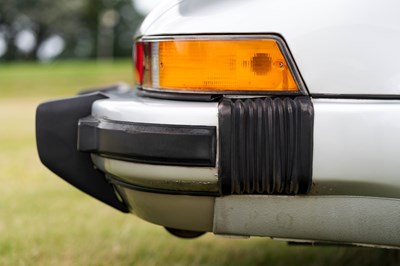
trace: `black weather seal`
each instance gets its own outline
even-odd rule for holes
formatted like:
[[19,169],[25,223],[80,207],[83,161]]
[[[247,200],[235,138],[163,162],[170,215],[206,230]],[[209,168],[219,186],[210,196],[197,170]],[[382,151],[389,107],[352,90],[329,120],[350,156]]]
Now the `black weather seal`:
[[214,166],[216,154],[216,128],[212,126],[164,125],[126,122],[101,119],[90,116],[79,120],[78,141],[78,150],[85,152],[97,153],[104,157],[112,158],[142,163],[147,163],[169,165],[196,166]]
[[222,96],[220,95],[206,94],[184,93],[162,92],[158,91],[154,91],[144,90],[140,88],[137,88],[137,95],[142,97],[146,97],[159,99],[166,100],[190,101],[205,102],[214,102],[220,100]]
[[219,162],[220,192],[225,195],[236,194],[280,194],[291,195],[308,193],[312,183],[313,131],[313,106],[310,98],[305,96],[293,98],[288,97],[276,98],[262,98],[242,100],[224,99],[219,103],[219,147],[220,151]]
[[364,100],[362,99],[369,100],[400,100],[400,95],[390,94],[312,94],[312,98],[319,99],[317,98],[328,99],[357,99]]
[[91,112],[91,108],[94,101],[107,98],[106,96],[100,93],[92,93],[70,98],[46,102],[39,105],[36,112],[36,133],[37,147],[40,159],[44,165],[57,175],[75,187],[105,203],[123,212],[128,212],[126,205],[120,201],[115,193],[114,188],[106,179],[103,173],[94,169],[89,153],[84,153],[77,150],[77,140],[78,120],[83,117],[88,116]]
[[303,95],[301,92],[286,92],[256,91],[223,91],[227,94],[222,94],[200,93],[196,94],[190,93],[179,93],[169,92],[154,91],[138,88],[135,93],[140,97],[146,97],[159,99],[166,100],[191,101],[204,102],[215,102],[220,101],[223,97],[230,98],[261,98],[273,96],[287,96],[294,97]]

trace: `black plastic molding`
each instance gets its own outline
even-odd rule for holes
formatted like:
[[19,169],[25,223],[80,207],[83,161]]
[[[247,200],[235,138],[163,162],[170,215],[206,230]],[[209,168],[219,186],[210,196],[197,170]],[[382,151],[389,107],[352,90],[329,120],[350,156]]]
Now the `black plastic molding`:
[[97,118],[90,116],[79,120],[78,133],[78,150],[88,152],[100,154],[104,157],[115,158],[123,160],[136,162],[169,165],[200,166],[215,166],[216,148],[216,128],[212,126],[162,125],[164,124],[151,124],[115,121]]

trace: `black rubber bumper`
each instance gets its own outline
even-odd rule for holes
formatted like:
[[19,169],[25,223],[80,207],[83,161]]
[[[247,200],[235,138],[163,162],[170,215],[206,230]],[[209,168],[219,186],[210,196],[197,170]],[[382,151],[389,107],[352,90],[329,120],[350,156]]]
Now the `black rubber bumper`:
[[[308,192],[312,183],[313,133],[314,110],[310,97],[272,97],[241,100],[237,99],[222,98],[218,104],[219,120],[218,135],[216,127],[204,126],[170,125],[150,124],[116,121],[91,116],[91,107],[94,101],[107,98],[103,93],[90,93],[75,97],[44,103],[37,108],[36,121],[36,132],[38,152],[41,160],[49,169],[74,186],[105,203],[123,212],[128,212],[127,208],[117,195],[113,186],[107,180],[105,173],[95,170],[90,154],[94,153],[108,158],[141,163],[182,166],[215,167],[218,161],[218,172],[220,195],[241,194],[283,194],[287,195],[304,194]],[[162,187],[156,192],[163,193]],[[182,190],[178,194],[186,194]],[[166,190],[165,193],[175,193]]]
[[[109,98],[102,92],[88,92],[75,97],[46,102],[38,106],[36,114],[36,136],[38,153],[43,164],[57,175],[75,187],[101,201],[123,212],[128,212],[128,208],[116,193],[114,186],[109,182],[114,178],[96,169],[89,154],[94,153],[104,157],[133,162],[166,165],[215,167],[216,161],[217,134],[216,127],[206,126],[166,125],[137,123],[114,121],[92,117],[90,112],[94,101]],[[113,92],[115,88],[107,88]]]
[[210,167],[215,166],[216,146],[216,128],[211,126],[197,126],[175,125],[152,124],[115,121],[105,119],[101,119],[90,116],[79,120],[78,133],[78,150],[88,152],[99,154],[105,157],[119,159],[127,161],[164,165],[191,166],[206,166]]
[[100,93],[92,93],[75,97],[47,102],[38,106],[36,113],[36,137],[38,153],[43,164],[53,172],[72,185],[99,200],[123,212],[128,212],[127,208],[123,202],[119,200],[112,185],[107,182],[104,173],[95,170],[89,154],[77,150],[77,142],[78,120],[83,117],[88,116],[91,112],[91,106],[94,101],[107,98],[108,97]]
[[219,105],[219,146],[220,150],[219,167],[220,190],[223,195],[236,194],[283,194],[287,195],[304,194],[308,192],[312,183],[313,135],[314,109],[310,97],[301,96],[294,98],[287,97],[277,98],[261,98],[241,100],[223,99]]

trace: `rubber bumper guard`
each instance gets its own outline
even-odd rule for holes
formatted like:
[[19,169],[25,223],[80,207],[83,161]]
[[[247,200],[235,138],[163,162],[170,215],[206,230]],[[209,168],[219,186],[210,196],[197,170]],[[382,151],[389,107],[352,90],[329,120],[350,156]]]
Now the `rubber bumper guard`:
[[293,97],[270,97],[241,100],[225,98],[219,103],[219,147],[220,151],[219,166],[220,190],[222,195],[239,194],[276,194],[291,195],[308,193],[312,184],[313,136],[314,109],[310,98],[305,96]]
[[38,151],[41,162],[50,170],[75,187],[101,201],[123,212],[128,212],[128,208],[119,198],[115,192],[114,188],[106,179],[104,173],[95,170],[89,153],[81,152],[77,150],[77,144],[78,120],[91,114],[92,103],[97,100],[109,98],[105,95],[99,92],[95,92],[74,97],[42,103],[38,107],[36,113],[36,138]]

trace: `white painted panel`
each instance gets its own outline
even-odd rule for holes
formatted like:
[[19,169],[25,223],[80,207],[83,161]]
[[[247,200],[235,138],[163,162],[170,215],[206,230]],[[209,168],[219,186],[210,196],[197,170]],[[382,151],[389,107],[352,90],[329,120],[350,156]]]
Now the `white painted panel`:
[[142,97],[128,97],[126,98],[115,98],[103,100],[99,100],[94,103],[92,107],[92,115],[97,117],[106,118],[111,120],[142,123],[167,124],[188,125],[218,126],[218,112],[217,103],[184,101],[175,101],[154,99]]
[[[315,112],[314,131],[314,144],[313,179],[316,183],[321,182],[331,182],[335,183],[342,182],[350,184],[378,184],[397,191],[397,198],[400,194],[400,101],[396,100],[347,100],[313,99]],[[381,189],[376,185],[376,190]],[[353,190],[359,190],[356,186]]]
[[369,1],[363,0],[339,0],[331,1],[309,0],[298,1],[294,0],[249,0],[245,1],[237,0],[178,0],[165,4],[150,14],[143,24],[138,33],[147,35],[209,33],[277,33],[282,35],[286,41],[305,81],[310,93],[339,94],[400,94],[400,54],[398,50],[400,46],[400,1],[394,0]]

